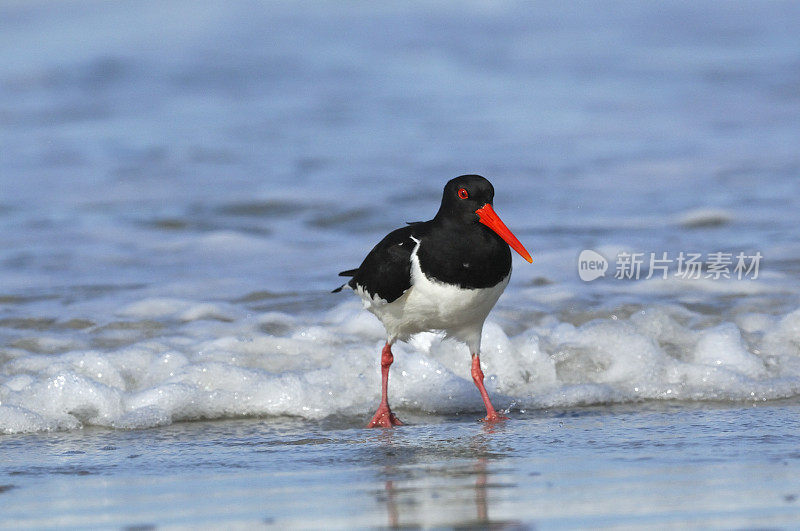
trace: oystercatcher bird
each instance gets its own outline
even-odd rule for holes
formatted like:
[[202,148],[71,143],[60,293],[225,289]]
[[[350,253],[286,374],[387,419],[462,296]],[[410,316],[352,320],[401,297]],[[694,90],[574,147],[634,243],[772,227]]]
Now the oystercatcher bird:
[[440,208],[432,221],[411,223],[390,233],[372,249],[358,268],[341,272],[340,276],[353,277],[333,292],[339,292],[346,286],[356,291],[363,301],[365,308],[378,317],[386,329],[387,338],[381,354],[382,396],[378,409],[367,427],[390,427],[403,424],[390,409],[388,401],[388,373],[393,360],[391,347],[398,340],[405,341],[413,334],[425,331],[444,331],[446,335],[466,343],[472,356],[471,375],[482,397],[487,413],[483,421],[492,422],[507,418],[498,414],[491,403],[483,383],[484,376],[480,366],[480,341],[484,321],[509,282],[511,267],[510,246],[526,260],[532,262],[531,256],[493,210],[494,188],[488,180],[478,175],[462,175],[451,180],[445,185]]

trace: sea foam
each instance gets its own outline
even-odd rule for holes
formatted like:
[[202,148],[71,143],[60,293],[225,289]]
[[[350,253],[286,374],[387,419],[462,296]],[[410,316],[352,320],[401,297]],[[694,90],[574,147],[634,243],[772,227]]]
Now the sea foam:
[[[69,349],[55,353],[34,353],[20,348],[9,351],[0,376],[0,432],[11,433],[78,428],[90,425],[127,429],[151,427],[187,420],[291,415],[312,420],[337,415],[366,417],[377,404],[380,390],[379,355],[384,333],[379,322],[351,300],[322,315],[300,316],[271,311],[259,314],[244,314],[232,307],[173,299],[146,299],[120,308],[119,317],[168,322],[170,333],[151,338],[147,334],[127,344],[107,349]],[[577,325],[546,314],[518,333],[509,334],[490,316],[483,331],[482,358],[487,386],[497,406],[513,411],[649,400],[760,401],[800,395],[800,310],[781,316],[748,312],[729,322],[711,322],[679,305],[656,305],[636,311],[626,318],[597,318]],[[469,375],[470,356],[465,346],[434,333],[424,333],[394,347],[395,359],[390,378],[390,399],[395,408],[442,414],[479,414],[482,404]]]

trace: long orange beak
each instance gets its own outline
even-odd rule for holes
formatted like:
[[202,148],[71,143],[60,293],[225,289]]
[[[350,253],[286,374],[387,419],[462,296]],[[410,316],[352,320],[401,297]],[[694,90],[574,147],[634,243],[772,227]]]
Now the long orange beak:
[[506,226],[495,212],[490,204],[488,203],[476,211],[480,222],[487,226],[499,235],[513,249],[527,261],[532,264],[532,258],[526,249]]

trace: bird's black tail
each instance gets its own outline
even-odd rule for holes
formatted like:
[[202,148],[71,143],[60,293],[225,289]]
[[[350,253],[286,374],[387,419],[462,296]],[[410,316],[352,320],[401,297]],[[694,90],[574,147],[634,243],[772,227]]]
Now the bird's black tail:
[[[352,277],[356,275],[358,271],[358,267],[354,269],[343,271],[339,273],[339,276],[348,277]],[[331,291],[333,292],[330,293],[337,293],[341,291],[348,283],[346,283]]]

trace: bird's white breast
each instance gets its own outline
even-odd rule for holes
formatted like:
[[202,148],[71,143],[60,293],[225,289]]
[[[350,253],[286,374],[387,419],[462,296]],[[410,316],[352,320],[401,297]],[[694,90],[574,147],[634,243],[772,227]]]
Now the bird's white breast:
[[364,301],[365,307],[379,318],[387,329],[390,340],[398,339],[405,340],[411,335],[420,332],[434,330],[443,330],[448,335],[466,342],[473,352],[478,352],[482,327],[487,316],[508,284],[510,274],[494,286],[487,288],[467,289],[452,285],[427,277],[421,269],[417,252],[421,243],[418,241],[411,255],[411,287],[401,297],[390,303],[377,297],[372,296],[359,287],[357,291]]

